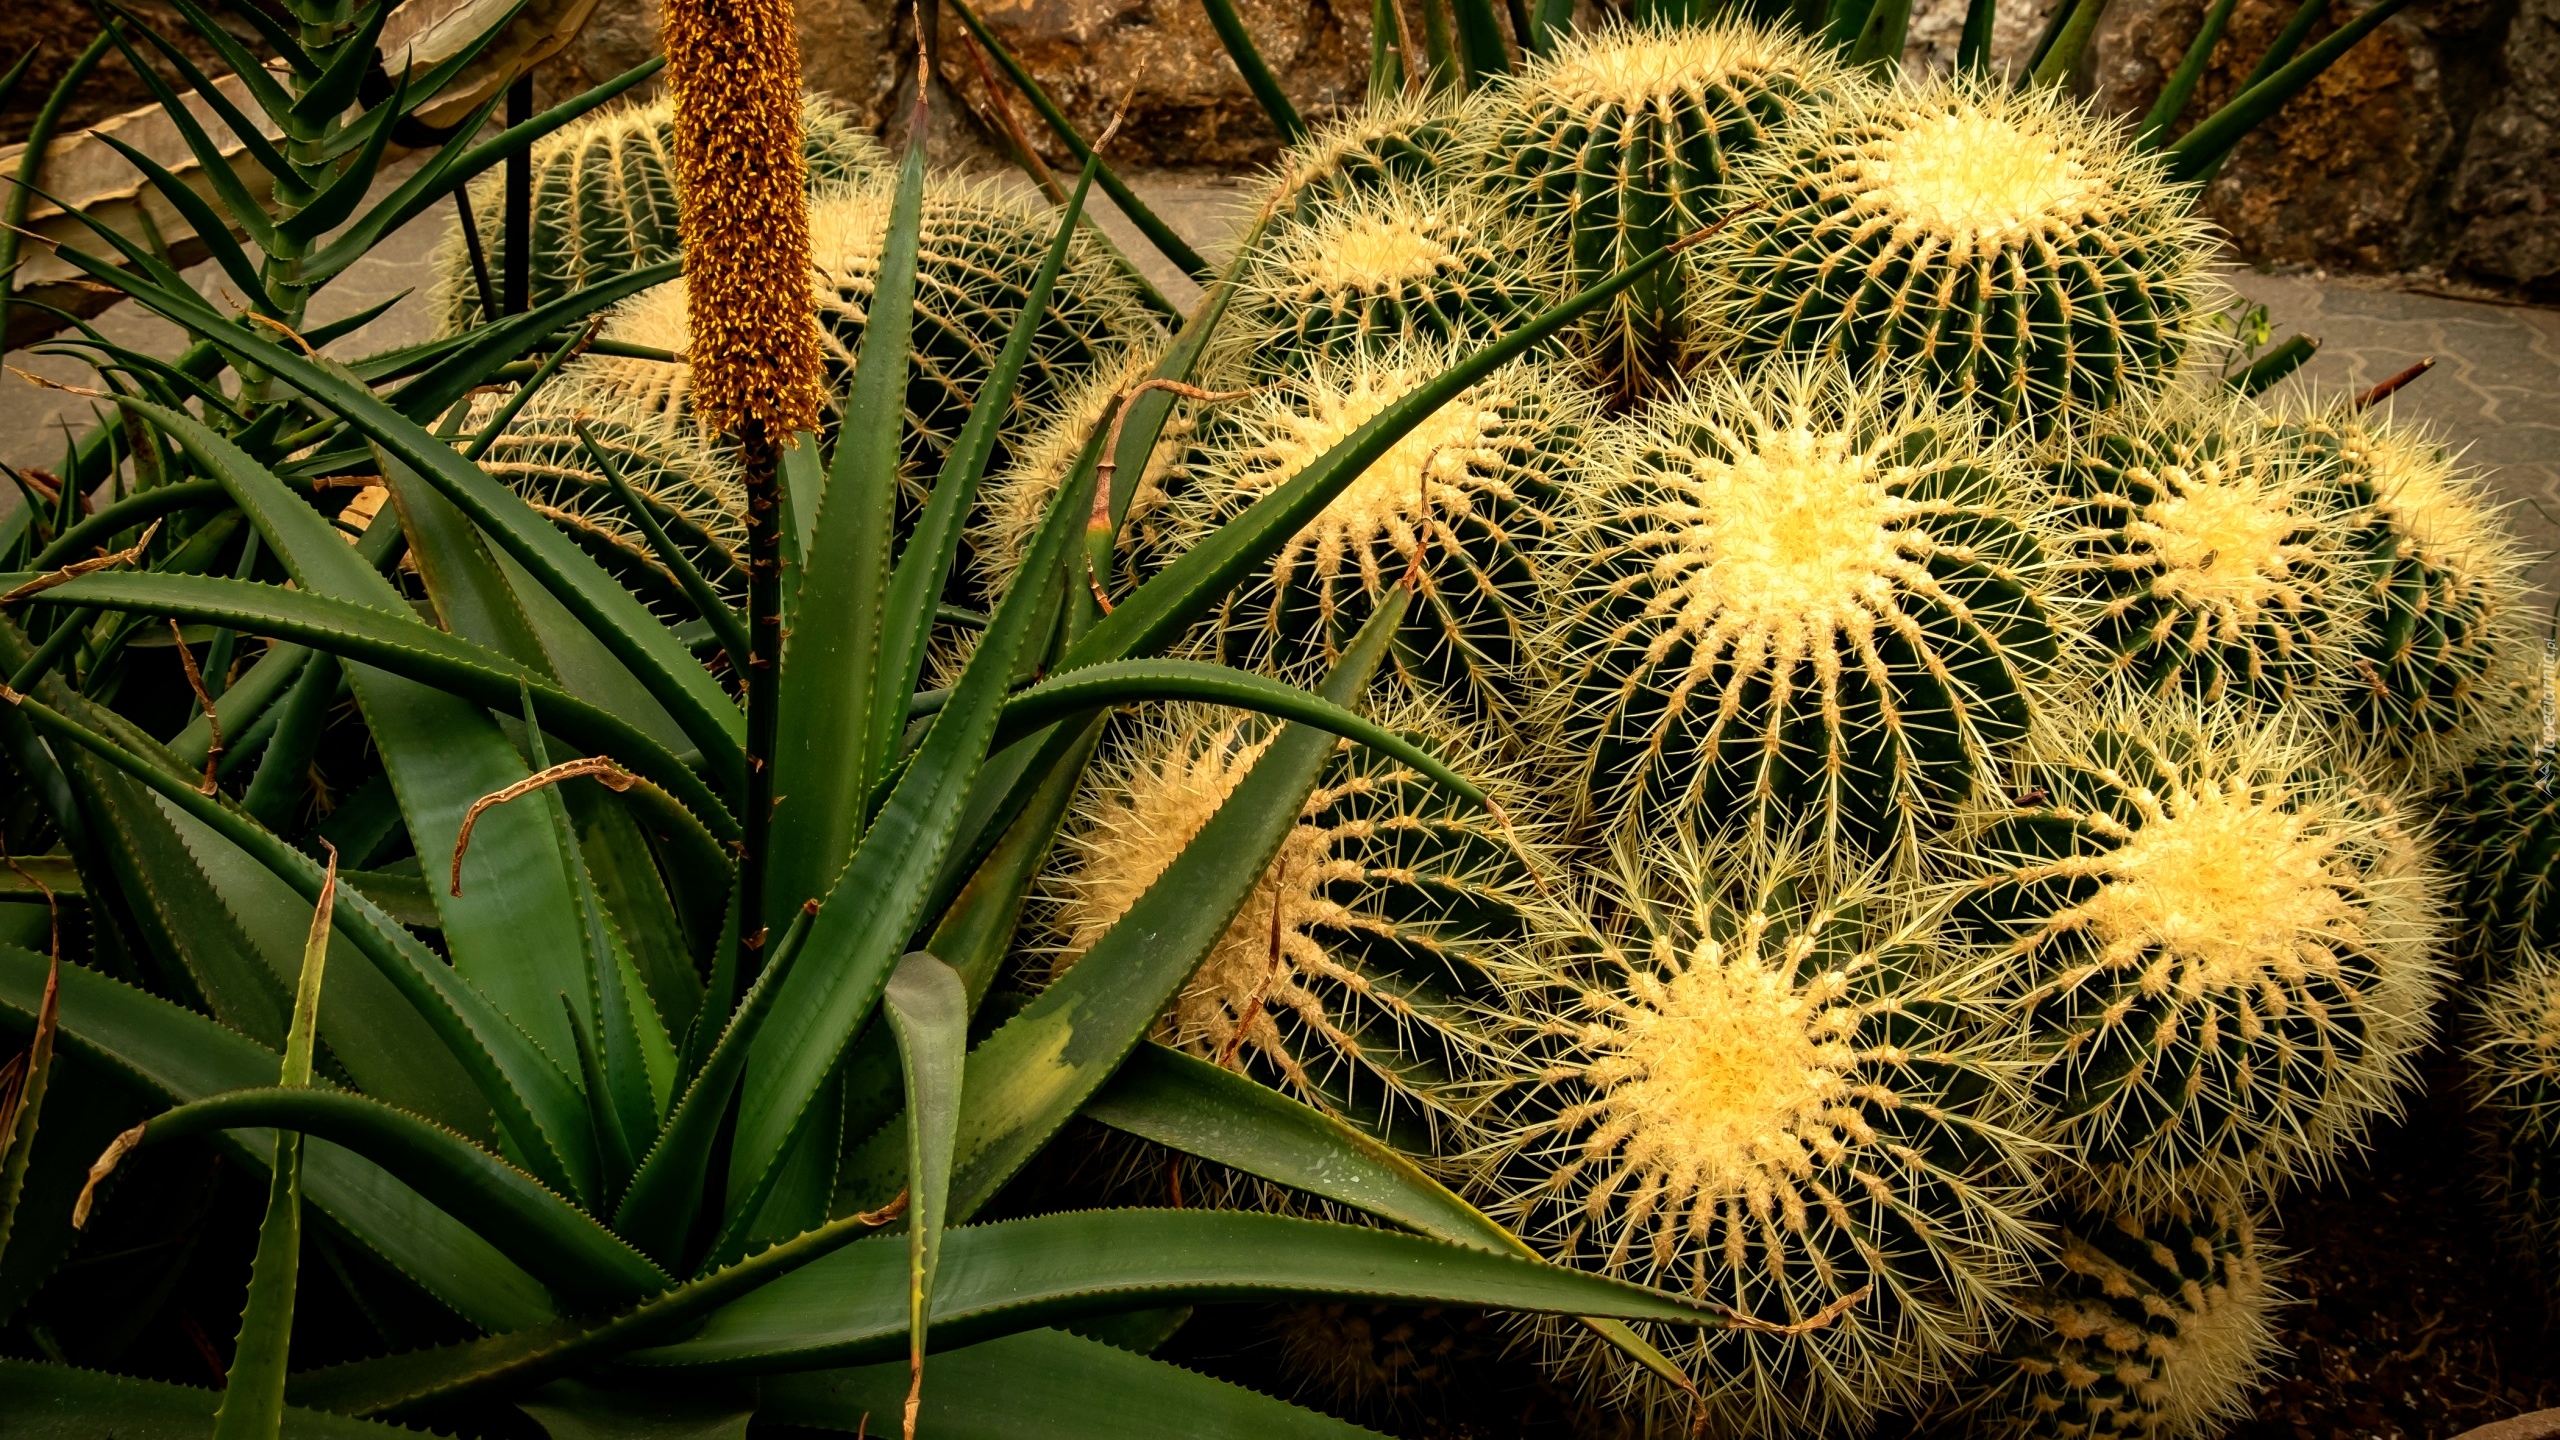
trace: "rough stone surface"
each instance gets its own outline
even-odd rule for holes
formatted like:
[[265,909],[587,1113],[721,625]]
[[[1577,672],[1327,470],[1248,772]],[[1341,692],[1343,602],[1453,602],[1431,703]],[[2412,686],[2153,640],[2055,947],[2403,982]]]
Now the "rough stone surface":
[[2548,291],[2560,273],[2560,182],[2560,0],[2524,0],[2510,26],[2503,51],[2504,83],[2498,99],[2473,125],[2465,154],[2453,180],[2452,209],[2464,221],[2455,259],[2465,270]]

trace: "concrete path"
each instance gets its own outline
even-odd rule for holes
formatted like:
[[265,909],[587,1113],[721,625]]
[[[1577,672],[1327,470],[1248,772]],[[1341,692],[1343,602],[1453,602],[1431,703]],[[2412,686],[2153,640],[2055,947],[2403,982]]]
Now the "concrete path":
[[[2320,338],[2323,348],[2279,394],[2326,395],[2369,386],[2423,357],[2437,357],[2437,369],[2399,393],[2393,411],[2428,423],[2486,474],[2520,534],[2540,553],[2560,551],[2560,310],[2492,305],[2373,287],[2340,279],[2268,275],[2238,269],[2227,277],[2238,291],[2268,307],[2278,338],[2299,331]],[[408,289],[418,293],[332,349],[343,356],[365,354],[423,338],[428,329],[424,292],[432,279],[428,262],[450,213],[440,208],[398,232],[314,302],[318,322],[354,313]],[[1159,172],[1131,177],[1140,197],[1216,262],[1224,260],[1256,194],[1251,180],[1204,172]],[[90,401],[0,376],[0,457],[19,464],[53,465],[62,452],[61,424],[85,422]],[[1097,215],[1104,228],[1176,304],[1188,306],[1199,292],[1097,193]],[[167,354],[175,332],[128,306],[114,308],[93,323],[117,343]],[[75,360],[12,352],[7,363],[63,383],[87,383],[87,368]],[[2560,594],[2560,560],[2545,559],[2533,576],[2544,589]],[[220,297],[224,282],[209,264],[190,274],[207,293]],[[0,513],[17,502],[11,487],[0,487]]]

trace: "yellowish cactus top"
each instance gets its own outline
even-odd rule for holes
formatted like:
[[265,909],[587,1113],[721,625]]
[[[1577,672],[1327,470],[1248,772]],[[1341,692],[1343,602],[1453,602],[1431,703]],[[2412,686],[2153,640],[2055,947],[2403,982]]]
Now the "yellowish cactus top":
[[1693,26],[1610,25],[1564,35],[1551,59],[1531,67],[1519,83],[1530,100],[1546,97],[1569,108],[1647,108],[1660,101],[1722,85],[1736,78],[1781,73],[1806,78],[1834,78],[1831,65],[1808,46],[1784,32],[1746,23],[1728,22]]

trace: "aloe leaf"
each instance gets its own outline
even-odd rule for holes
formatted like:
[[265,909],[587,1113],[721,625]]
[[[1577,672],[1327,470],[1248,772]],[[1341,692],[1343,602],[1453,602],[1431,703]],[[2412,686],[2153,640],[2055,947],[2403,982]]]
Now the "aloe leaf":
[[1463,77],[1469,91],[1481,88],[1509,73],[1510,61],[1500,22],[1488,0],[1451,0]]
[[584,419],[573,422],[583,449],[611,489],[624,513],[638,526],[651,549],[676,576],[687,597],[716,634],[732,668],[742,672],[749,659],[750,641],[743,619],[700,572],[686,552],[667,534],[654,508],[640,500],[605,447],[596,442]]
[[[516,1391],[681,1331],[706,1315],[841,1249],[884,1223],[886,1216],[856,1215],[836,1220],[766,1249],[749,1258],[655,1296],[630,1309],[609,1317],[565,1320],[451,1346],[342,1365],[293,1377],[287,1393],[295,1402],[365,1415],[469,1398],[494,1391]],[[888,1303],[898,1299],[893,1283]]]
[[1889,81],[1899,71],[1901,54],[1906,39],[1912,0],[1877,0],[1869,12],[1848,57],[1850,65],[1867,67],[1881,80]]
[[124,157],[166,202],[193,228],[210,255],[256,308],[271,316],[281,317],[284,313],[269,296],[258,266],[231,236],[231,226],[198,193],[156,161],[113,136],[99,132],[97,138]]
[[613,304],[681,275],[680,259],[629,271],[563,296],[537,308],[470,330],[414,379],[387,398],[400,415],[422,423],[445,412],[473,388],[488,382],[498,367]]
[[338,1091],[275,1088],[231,1091],[193,1101],[151,1119],[140,1142],[145,1146],[224,1130],[274,1128],[296,1130],[327,1139],[370,1160],[488,1240],[512,1261],[579,1304],[623,1303],[668,1288],[672,1281],[660,1268],[532,1177],[454,1132],[360,1094]]
[[1088,762],[1100,740],[1103,726],[1098,716],[1077,728],[1028,800],[941,915],[925,948],[951,965],[963,981],[969,1010],[974,1014],[989,989],[1008,950],[1031,885],[1053,845]]
[[[1148,1140],[1364,1211],[1442,1241],[1537,1259],[1528,1244],[1422,1171],[1411,1159],[1348,1125],[1238,1073],[1151,1042],[1140,1047],[1081,1112],[1089,1118]],[[1620,1320],[1583,1315],[1586,1326],[1679,1389],[1693,1384],[1683,1369]]]
[[[323,190],[292,215],[275,223],[276,234],[294,245],[306,244],[342,224],[355,210],[371,190],[397,127],[378,118],[368,128],[359,153],[341,167],[338,174]],[[410,82],[405,75],[395,82],[394,94],[384,109],[395,114],[404,104]]]
[[1302,723],[1357,742],[1404,761],[1450,791],[1481,807],[1488,802],[1483,791],[1417,744],[1343,706],[1270,677],[1207,662],[1180,660],[1109,661],[1056,675],[1008,698],[994,744],[1001,747],[1070,716],[1147,701],[1187,700],[1258,712]]
[[1098,181],[1122,212],[1156,249],[1192,278],[1205,284],[1215,271],[1182,237],[1146,206],[1107,163],[1099,161],[1097,153],[1021,63],[986,26],[967,0],[951,0],[952,7],[972,34],[1080,164],[1094,164]]
[[2173,179],[2194,182],[2219,163],[2251,131],[2312,82],[2348,50],[2407,5],[2408,0],[2379,0],[2296,58],[2243,91],[2162,151]]
[[897,1042],[907,1100],[910,1256],[908,1271],[909,1360],[913,1376],[905,1405],[906,1433],[914,1433],[940,1251],[942,1247],[965,1060],[969,1008],[962,978],[948,965],[926,951],[905,955],[884,988],[883,1006]]
[[821,1089],[833,1075],[844,1049],[872,1011],[882,984],[915,928],[962,820],[963,804],[980,769],[1017,661],[1044,600],[1056,593],[1033,578],[1053,575],[1089,503],[1090,471],[1082,484],[1063,485],[1027,550],[1021,575],[1003,599],[954,691],[822,905],[803,958],[778,998],[775,1015],[755,1041],[739,1107],[721,1256],[743,1240]]
[[2215,0],[2202,19],[2196,37],[2136,131],[2136,143],[2144,148],[2156,148],[2185,110],[2236,8],[2237,0]]
[[2253,397],[2262,394],[2308,362],[2317,351],[2321,343],[2317,338],[2298,333],[2269,349],[2240,371],[2226,378],[2225,385],[2237,393]]
[[[93,1440],[108,1434],[119,1440],[201,1440],[213,1427],[219,1392],[62,1365],[0,1358],[0,1428],[16,1440]],[[417,1433],[400,1427],[289,1406],[278,1417],[277,1435],[292,1440],[412,1440]]]
[[871,790],[893,753],[899,731],[878,700],[889,580],[925,169],[920,131],[900,169],[859,354],[822,503],[810,520],[806,562],[780,663],[772,794],[786,798],[771,817],[762,922],[775,925],[825,889],[853,851]]
[[[956,1346],[1074,1318],[1166,1304],[1313,1295],[1605,1316],[1685,1326],[1715,1325],[1717,1314],[1683,1298],[1582,1272],[1399,1232],[1268,1215],[1216,1211],[1079,1211],[954,1229],[947,1234],[933,1310],[937,1342]],[[768,1373],[871,1361],[896,1354],[908,1332],[898,1277],[907,1260],[895,1240],[877,1239],[854,1244],[722,1308],[685,1340],[627,1353],[625,1366],[736,1373]]]
[[[1232,0],[1200,0],[1231,61],[1280,135],[1283,145],[1295,145],[1305,138],[1307,127],[1261,55]],[[1498,32],[1493,41],[1498,52],[1500,42]]]
[[[1285,727],[1188,846],[1077,963],[970,1054],[951,1209],[959,1221],[973,1216],[1110,1077],[1223,934],[1287,837],[1337,740],[1326,732],[1295,724]],[[1398,588],[1354,637],[1321,689],[1338,704],[1363,694],[1404,612],[1409,595]],[[861,1203],[896,1187],[903,1159],[891,1146],[902,1143],[893,1125],[848,1157],[848,1171],[867,1180]]]
[[1989,73],[1997,21],[1997,0],[1969,0],[1959,41],[1956,64],[1959,71],[1975,74]]
[[[1378,1433],[1220,1380],[1060,1330],[1035,1329],[943,1353],[935,1359],[936,1386],[922,1401],[916,1433],[942,1440],[1382,1440]],[[758,1418],[770,1424],[856,1433],[865,1430],[865,1417],[885,1417],[902,1404],[909,1377],[903,1363],[772,1375],[759,1382]]]
[[[306,1146],[305,1197],[348,1236],[478,1326],[511,1330],[555,1318],[554,1306],[541,1285],[474,1233],[369,1162],[325,1140]],[[60,1044],[64,1049],[150,1095],[181,1104],[217,1093],[264,1085],[280,1072],[279,1054],[207,1018],[78,965],[62,968]],[[0,1008],[19,1026],[32,1026],[47,972],[47,958],[0,944]],[[269,1159],[252,1134],[225,1137],[235,1157],[262,1168]]]
[[13,1085],[0,1079],[0,1144],[0,1255],[5,1255],[23,1197],[47,1093],[52,1079],[58,1026],[58,1002],[61,965],[57,947],[49,959],[47,978],[35,1015],[29,1046],[22,1056],[23,1066]]
[[[319,76],[309,83],[286,116],[278,117],[297,138],[317,139],[323,125],[356,102],[360,83],[379,63],[372,52],[393,7],[387,4],[375,4],[358,10],[361,17],[353,33],[337,40],[338,52]],[[405,69],[394,80],[404,91],[409,78]],[[494,36],[484,35],[480,43],[484,45]]]
[[469,640],[362,603],[256,582],[204,576],[99,572],[66,582],[33,598],[47,604],[95,606],[232,627],[320,650],[491,708],[511,708],[520,684],[530,688],[543,727],[595,753],[611,755],[682,801],[721,839],[733,838],[737,827],[725,808],[684,762],[620,717],[563,691],[519,663]]
[[1258,565],[1307,525],[1353,481],[1416,426],[1494,370],[1551,337],[1670,259],[1676,248],[1666,246],[1548,310],[1518,330],[1481,349],[1388,406],[1287,481],[1193,546],[1123,601],[1069,649],[1054,668],[1058,671],[1162,650]]
[[2086,48],[2107,5],[2107,0],[2062,0],[2056,13],[2064,17],[2031,67],[2029,83],[2036,86],[2059,87],[2067,82]]
[[2240,92],[2245,92],[2273,74],[2295,56],[2309,33],[2329,11],[2328,0],[2301,0],[2284,26],[2239,87]]
[[[290,176],[292,165],[267,137],[182,50],[128,12],[109,22],[106,30],[187,147],[232,217],[216,228],[226,235],[235,223],[263,246],[273,238],[267,208],[252,195],[232,167],[232,160],[207,134],[192,110],[124,37],[126,27],[140,32],[174,67],[222,122],[254,162],[270,176]],[[263,303],[266,288],[261,284],[250,291],[250,303]]]

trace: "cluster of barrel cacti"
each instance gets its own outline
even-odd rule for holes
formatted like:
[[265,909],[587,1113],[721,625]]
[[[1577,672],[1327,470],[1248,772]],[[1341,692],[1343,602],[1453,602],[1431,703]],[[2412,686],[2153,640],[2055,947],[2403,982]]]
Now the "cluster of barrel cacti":
[[[2457,460],[2422,432],[2336,397],[2270,405],[2225,383],[2212,233],[2154,151],[2060,91],[1980,78],[1881,81],[1780,28],[1724,23],[1589,31],[1472,96],[1383,95],[1287,152],[1221,291],[1226,317],[1086,579],[1104,608],[1479,345],[1665,245],[1677,250],[1545,349],[1493,371],[1389,448],[1196,630],[1199,653],[1309,681],[1386,605],[1404,607],[1370,710],[1483,785],[1484,807],[1346,741],[1245,909],[1161,1023],[1161,1040],[1258,1078],[1405,1148],[1548,1259],[1707,1298],[1733,1312],[1730,1329],[1648,1335],[1659,1366],[1569,1320],[1515,1334],[1559,1389],[1647,1434],[1855,1434],[1895,1415],[1992,1435],[2200,1437],[2242,1411],[2274,1353],[2286,1187],[2337,1172],[2408,1096],[2449,976],[2471,967],[2503,1179],[2541,1252],[2560,1263],[2560,900],[2544,896],[2560,819],[2515,545]],[[498,472],[649,588],[671,560],[592,496],[628,483],[694,569],[725,588],[738,580],[730,463],[687,421],[681,282],[633,299],[489,453]],[[1085,776],[1010,986],[1035,991],[1128,908],[1255,764],[1274,723],[1203,705],[1120,723]],[[971,574],[1001,580],[1044,502],[1172,344],[1102,247],[1079,248],[1041,318],[1016,417],[970,524]],[[1005,192],[942,177],[928,184],[904,456],[930,468],[1021,307],[1050,218]],[[554,143],[539,186],[569,269],[659,255],[669,221],[636,171],[665,118],[636,110]],[[813,281],[831,357],[850,367],[889,208],[881,167],[812,124]],[[1490,1345],[1476,1330],[1334,1306],[1290,1311],[1286,1349],[1312,1380],[1398,1396]],[[580,418],[622,453],[614,479],[569,432]]]

